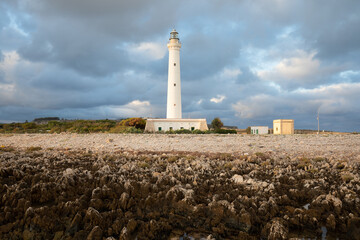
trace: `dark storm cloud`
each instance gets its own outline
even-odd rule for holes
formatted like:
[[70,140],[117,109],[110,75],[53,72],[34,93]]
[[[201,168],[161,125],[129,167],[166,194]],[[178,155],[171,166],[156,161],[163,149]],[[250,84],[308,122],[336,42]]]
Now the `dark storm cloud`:
[[[221,117],[227,125],[237,125],[241,127],[257,124],[271,126],[272,119],[282,117],[295,118],[299,128],[313,128],[313,116],[319,106],[323,106],[327,117],[326,128],[340,128],[337,123],[341,121],[359,130],[359,110],[356,105],[360,78],[360,16],[360,2],[328,0],[318,1],[249,0],[239,1],[171,1],[63,0],[46,1],[2,0],[0,6],[0,120],[30,120],[28,116],[34,117],[51,115],[70,118],[110,118],[122,115],[130,116],[135,113],[160,117],[165,117],[168,58],[166,45],[171,27],[176,26],[182,43],[181,55],[183,116],[214,118]],[[352,90],[356,93],[347,94],[343,92]]]

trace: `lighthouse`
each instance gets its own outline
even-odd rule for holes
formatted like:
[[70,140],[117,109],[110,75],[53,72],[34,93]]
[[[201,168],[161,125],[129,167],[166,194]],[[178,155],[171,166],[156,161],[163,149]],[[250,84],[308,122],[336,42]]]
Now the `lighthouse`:
[[181,44],[179,40],[178,32],[174,28],[170,34],[169,41],[167,45],[169,52],[168,75],[168,79],[167,102],[167,111],[166,118],[171,119],[182,119],[181,91],[180,68],[180,52]]
[[181,88],[180,69],[180,52],[181,44],[179,40],[179,36],[177,31],[173,29],[170,34],[169,41],[167,45],[169,51],[168,74],[167,104],[166,118],[148,118],[146,121],[145,132],[170,132],[178,130],[188,130],[192,131],[199,130],[203,131],[208,130],[206,119],[202,118],[203,119],[183,119],[182,116]]

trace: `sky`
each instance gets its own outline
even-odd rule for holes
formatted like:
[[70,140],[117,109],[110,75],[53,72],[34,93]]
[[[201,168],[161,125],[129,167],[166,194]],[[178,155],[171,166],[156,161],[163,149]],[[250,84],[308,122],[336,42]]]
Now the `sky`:
[[0,122],[29,121],[41,117],[57,117],[71,119],[117,119],[131,117],[150,117],[162,118],[166,116],[166,103],[168,56],[167,42],[173,26],[177,29],[182,44],[181,53],[182,108],[184,118],[206,118],[208,122],[217,116],[227,125],[243,128],[250,126],[272,126],[273,119],[295,119],[295,129],[317,129],[317,113],[320,117],[320,130],[360,132],[360,1],[356,0],[291,0],[230,0],[198,1],[184,0],[180,1],[140,0],[0,0]]

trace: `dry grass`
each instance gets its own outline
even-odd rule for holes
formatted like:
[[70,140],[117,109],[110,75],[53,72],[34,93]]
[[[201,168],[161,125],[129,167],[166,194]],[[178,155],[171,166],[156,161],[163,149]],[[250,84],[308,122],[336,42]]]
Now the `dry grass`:
[[351,182],[350,181],[354,179],[354,176],[350,173],[343,173],[341,176],[342,180],[347,183]]
[[169,156],[167,159],[167,160],[169,163],[173,163],[177,161],[179,158],[178,156]]
[[26,150],[26,152],[33,152],[42,150],[42,148],[38,146],[31,146],[33,147],[28,147]]
[[15,148],[11,146],[7,146],[1,145],[0,148],[0,152],[11,152],[15,151]]

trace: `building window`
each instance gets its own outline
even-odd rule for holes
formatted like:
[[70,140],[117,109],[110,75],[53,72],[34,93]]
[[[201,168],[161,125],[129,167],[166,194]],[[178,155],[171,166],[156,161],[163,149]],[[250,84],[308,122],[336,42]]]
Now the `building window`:
[[278,131],[278,128],[276,126],[276,131]]
[[169,127],[170,132],[172,129],[173,131],[173,127]]
[[191,131],[194,131],[195,129],[195,127],[191,127]]
[[253,134],[253,129],[251,129],[251,134]]
[[180,127],[181,130],[185,128],[184,127]]
[[176,104],[173,105],[176,106]]
[[174,63],[174,66],[176,66],[176,63]]
[[256,129],[256,134],[258,134],[258,129]]
[[158,131],[162,131],[162,128],[160,127],[158,127]]
[[176,86],[176,83],[174,83],[174,86]]

